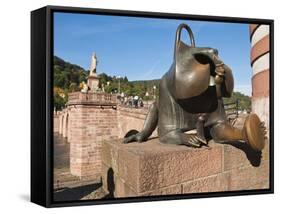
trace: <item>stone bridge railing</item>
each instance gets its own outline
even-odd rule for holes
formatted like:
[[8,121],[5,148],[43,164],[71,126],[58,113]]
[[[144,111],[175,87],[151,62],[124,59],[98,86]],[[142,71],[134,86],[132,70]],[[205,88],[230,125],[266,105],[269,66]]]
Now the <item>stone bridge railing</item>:
[[114,94],[101,93],[93,92],[84,93],[80,92],[74,92],[68,94],[68,101],[67,105],[69,106],[69,105],[88,104],[95,105],[117,105],[117,96]]

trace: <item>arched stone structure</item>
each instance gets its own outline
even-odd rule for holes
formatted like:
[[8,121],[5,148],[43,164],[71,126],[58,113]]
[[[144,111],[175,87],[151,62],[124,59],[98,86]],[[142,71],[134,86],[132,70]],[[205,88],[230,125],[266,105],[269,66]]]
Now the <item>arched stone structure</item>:
[[59,119],[59,112],[55,112],[54,110],[53,115],[53,131],[57,133],[59,132],[59,123],[60,125],[59,121],[60,117]]
[[62,134],[63,120],[63,112],[61,112],[59,116],[59,134]]
[[263,120],[269,129],[269,103],[270,71],[270,25],[264,25],[250,24],[251,53],[251,64],[253,72],[252,81],[252,111],[260,116],[261,120]]
[[68,112],[66,111],[64,112],[63,123],[63,129],[62,133],[63,137],[67,137],[68,122]]
[[67,109],[67,118],[68,116],[67,121],[67,131],[66,129],[67,135],[67,142],[70,143],[71,141],[71,113],[69,109]]

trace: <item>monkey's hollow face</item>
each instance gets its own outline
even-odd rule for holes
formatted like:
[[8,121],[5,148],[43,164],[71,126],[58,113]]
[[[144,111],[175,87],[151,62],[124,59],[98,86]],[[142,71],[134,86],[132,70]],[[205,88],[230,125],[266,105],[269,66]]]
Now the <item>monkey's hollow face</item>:
[[174,87],[174,95],[180,105],[187,111],[191,113],[207,113],[216,110],[218,102],[217,101],[216,87],[214,79],[215,75],[215,65],[213,61],[213,57],[219,53],[216,49],[208,48],[197,48],[188,46],[181,42],[178,45],[175,58]]

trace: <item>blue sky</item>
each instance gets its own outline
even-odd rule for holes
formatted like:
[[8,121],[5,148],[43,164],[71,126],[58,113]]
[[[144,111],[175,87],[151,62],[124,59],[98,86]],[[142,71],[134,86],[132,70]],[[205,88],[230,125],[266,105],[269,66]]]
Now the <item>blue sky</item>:
[[[177,26],[181,23],[185,23],[190,26],[194,34],[196,46],[201,47],[212,47],[218,49],[220,58],[228,65],[232,68],[233,73],[235,80],[235,90],[243,92],[244,94],[251,95],[251,76],[252,72],[250,64],[250,45],[248,24],[241,24],[231,23],[165,19],[138,18],[132,17],[110,16],[83,14],[59,13],[54,13],[54,54],[59,57],[69,62],[79,65],[85,69],[89,69],[92,52],[96,52],[98,60],[97,73],[103,72],[113,76],[127,76],[129,80],[145,80],[161,78],[164,73],[168,70],[173,60],[173,56],[175,33]],[[183,30],[182,40],[189,43],[186,33]]]

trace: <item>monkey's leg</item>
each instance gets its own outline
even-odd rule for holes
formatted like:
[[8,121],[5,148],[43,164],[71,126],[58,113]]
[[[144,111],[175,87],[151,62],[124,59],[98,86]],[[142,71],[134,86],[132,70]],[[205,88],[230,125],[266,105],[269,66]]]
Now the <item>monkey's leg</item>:
[[210,133],[213,139],[217,142],[236,141],[246,141],[246,136],[243,135],[243,131],[239,129],[233,127],[229,124],[226,122],[216,123],[210,130]]
[[198,138],[200,139],[203,144],[207,145],[207,141],[205,137],[204,130],[204,124],[206,120],[207,115],[203,114],[199,116],[196,124],[196,129]]
[[233,142],[237,141],[241,141],[245,142],[250,145],[253,149],[257,151],[261,151],[264,147],[265,141],[265,136],[266,132],[265,127],[263,122],[261,122],[256,114],[250,114],[246,119],[242,130],[233,127],[229,124],[226,122],[222,122],[218,123],[211,127],[210,132],[211,135],[213,139],[217,142],[225,142],[229,141]]

